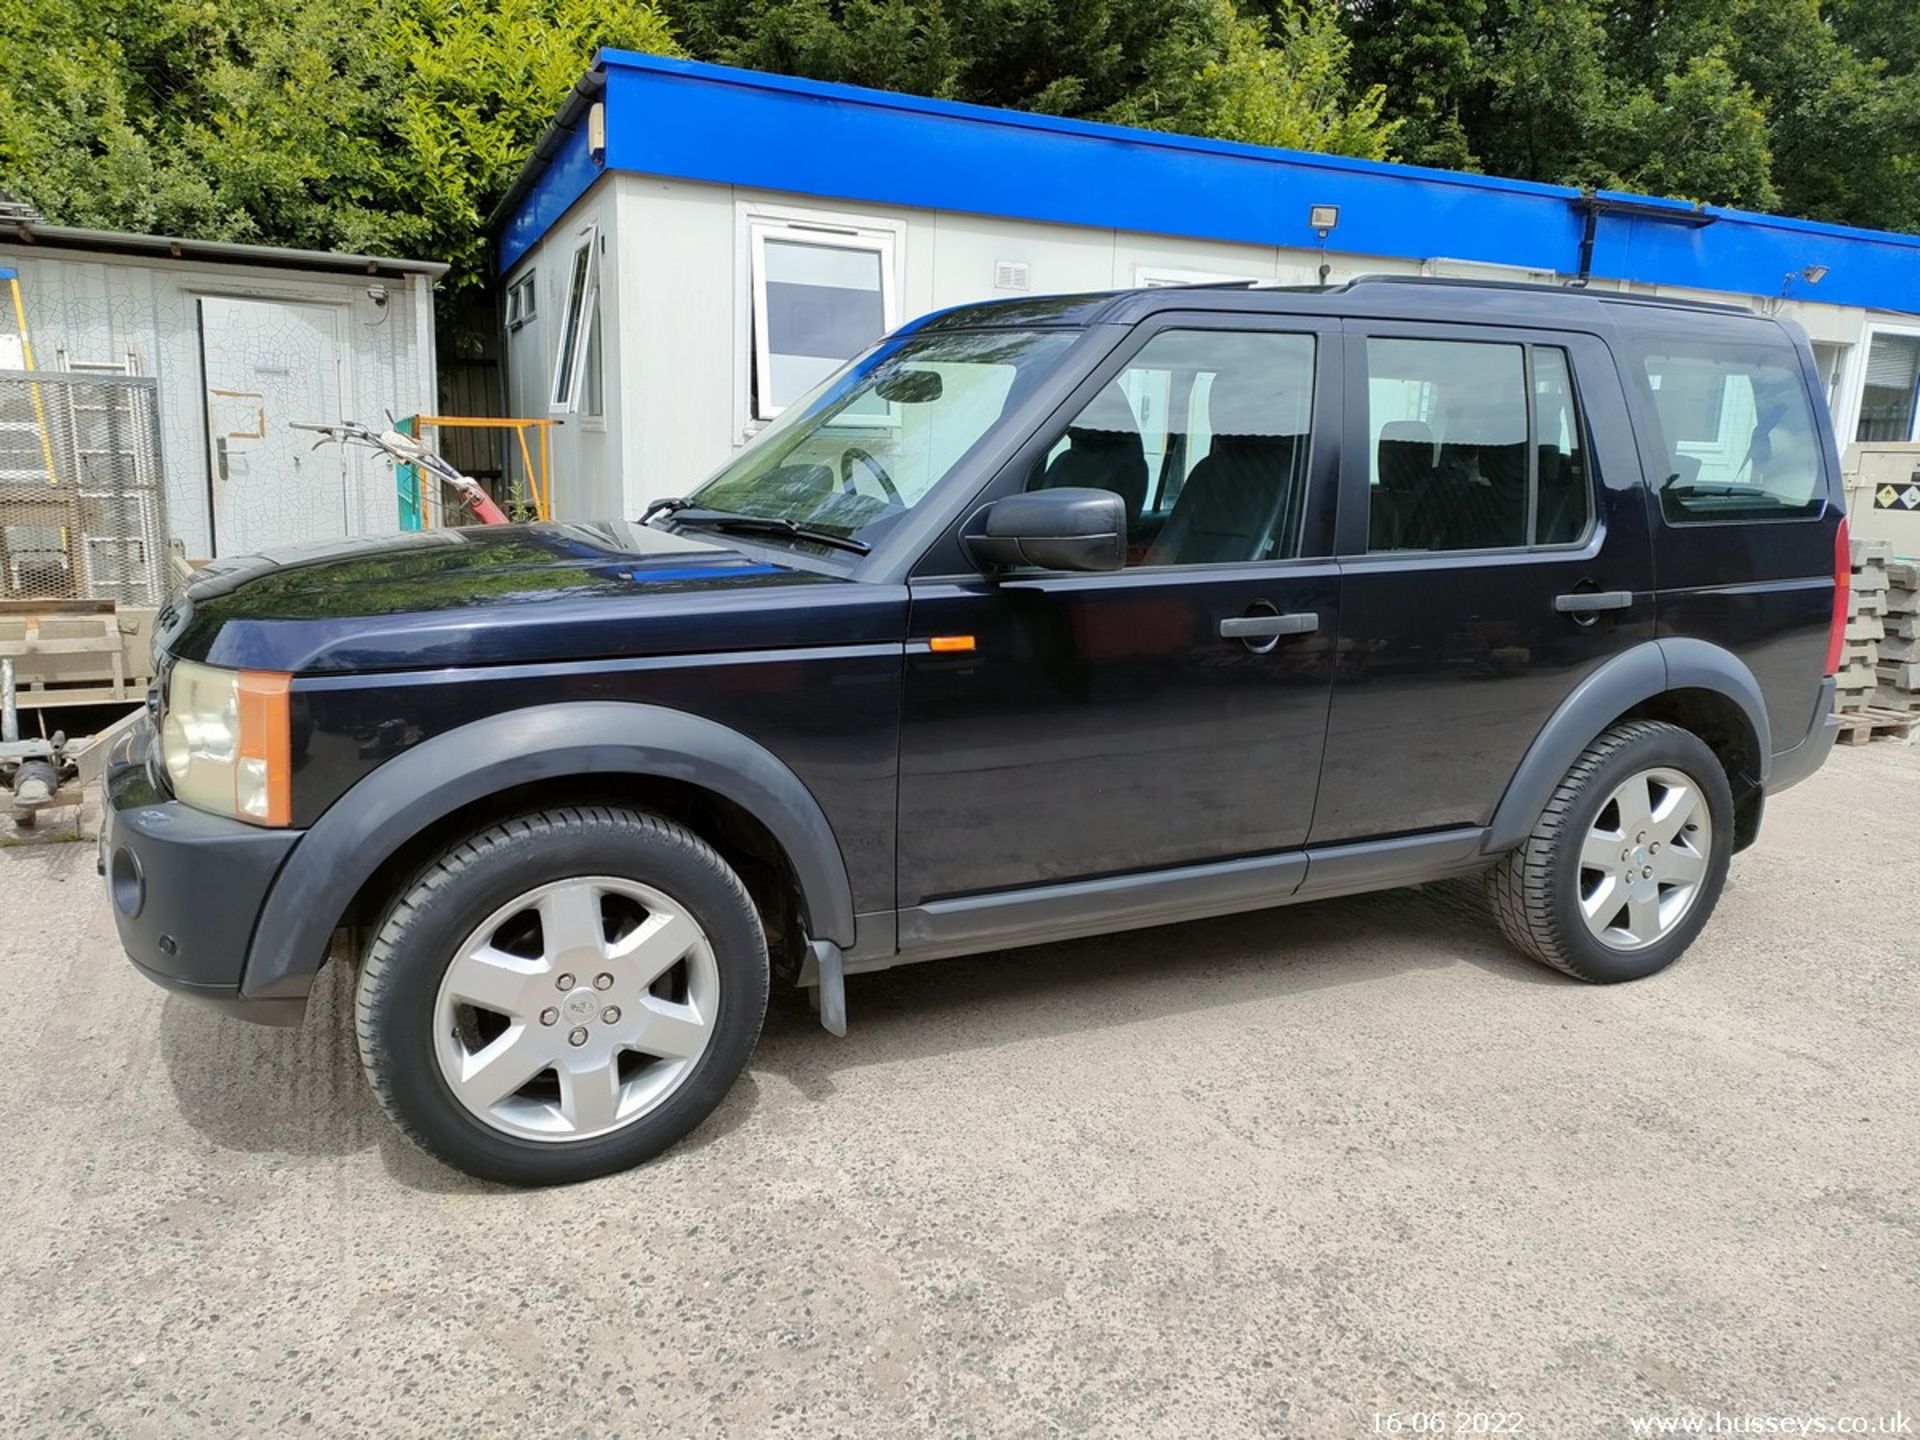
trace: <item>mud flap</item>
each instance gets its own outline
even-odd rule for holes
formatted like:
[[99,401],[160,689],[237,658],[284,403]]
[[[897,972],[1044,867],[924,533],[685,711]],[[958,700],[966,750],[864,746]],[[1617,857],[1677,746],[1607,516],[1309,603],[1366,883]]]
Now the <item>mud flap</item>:
[[847,1032],[847,1015],[843,955],[839,946],[830,941],[812,940],[808,944],[817,969],[818,1010],[822,1026],[835,1036],[844,1037]]

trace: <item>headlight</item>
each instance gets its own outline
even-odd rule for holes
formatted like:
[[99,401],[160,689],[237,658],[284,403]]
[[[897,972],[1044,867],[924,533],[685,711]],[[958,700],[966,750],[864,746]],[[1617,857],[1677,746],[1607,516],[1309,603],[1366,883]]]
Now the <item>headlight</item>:
[[289,675],[273,672],[228,670],[179,660],[171,667],[161,752],[175,795],[190,806],[261,825],[284,826],[290,823],[290,774]]

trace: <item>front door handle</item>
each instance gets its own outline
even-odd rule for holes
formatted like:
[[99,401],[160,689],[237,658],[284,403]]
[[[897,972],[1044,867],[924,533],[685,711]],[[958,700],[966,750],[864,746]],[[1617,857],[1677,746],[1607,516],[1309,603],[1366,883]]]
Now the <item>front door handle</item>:
[[1319,627],[1319,617],[1314,611],[1283,614],[1262,613],[1224,619],[1219,622],[1219,633],[1222,638],[1235,639],[1273,639],[1284,636],[1314,633]]
[[1554,607],[1557,612],[1578,617],[1591,617],[1603,611],[1629,609],[1634,601],[1631,591],[1577,591],[1559,595],[1555,598]]

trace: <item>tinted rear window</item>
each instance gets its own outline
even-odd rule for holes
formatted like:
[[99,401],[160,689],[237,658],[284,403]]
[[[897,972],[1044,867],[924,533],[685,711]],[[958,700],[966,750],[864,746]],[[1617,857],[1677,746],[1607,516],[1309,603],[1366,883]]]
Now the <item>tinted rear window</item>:
[[1649,402],[1660,432],[1655,442],[1665,458],[1664,469],[1652,476],[1668,523],[1785,519],[1819,515],[1826,504],[1819,434],[1798,354],[1790,345],[1661,339],[1641,343],[1634,361],[1634,378]]

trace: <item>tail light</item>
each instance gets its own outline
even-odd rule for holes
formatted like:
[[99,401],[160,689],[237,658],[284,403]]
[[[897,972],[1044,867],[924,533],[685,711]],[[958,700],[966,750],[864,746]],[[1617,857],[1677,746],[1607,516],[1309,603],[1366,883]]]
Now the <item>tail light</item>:
[[1851,569],[1850,535],[1846,516],[1841,516],[1835,536],[1834,574],[1835,584],[1828,650],[1825,669],[1826,676],[1835,676],[1839,672],[1848,617]]

